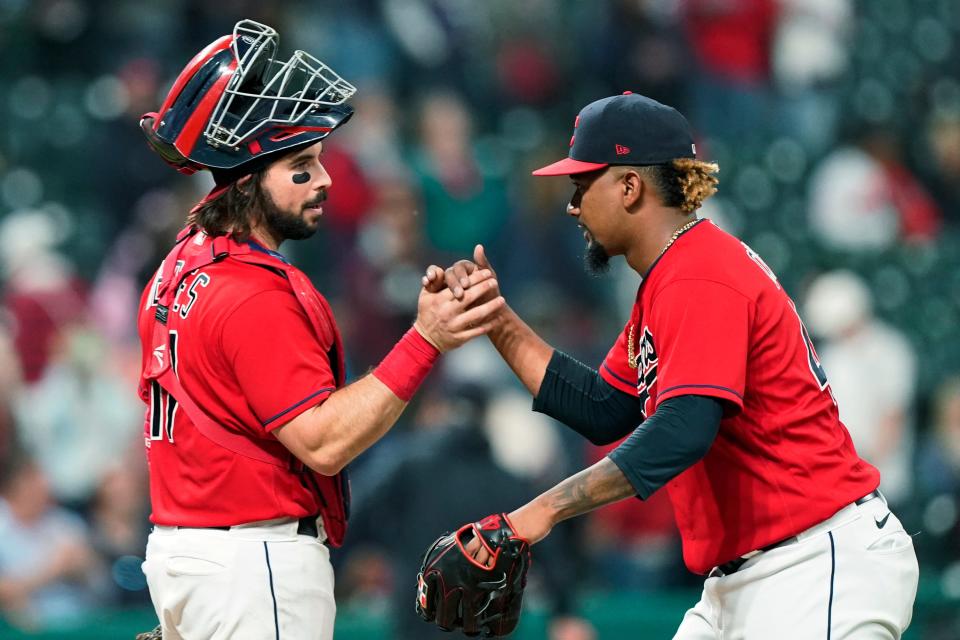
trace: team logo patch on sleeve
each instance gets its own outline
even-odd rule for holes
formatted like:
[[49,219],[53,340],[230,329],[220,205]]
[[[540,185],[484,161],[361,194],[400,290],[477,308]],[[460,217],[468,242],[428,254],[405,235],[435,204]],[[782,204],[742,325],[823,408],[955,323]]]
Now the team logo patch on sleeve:
[[631,326],[628,344],[628,357],[630,361],[630,367],[638,369],[638,396],[643,404],[643,417],[648,417],[651,409],[649,402],[651,398],[650,390],[657,380],[658,356],[654,344],[653,336],[648,327],[644,327],[638,342],[635,355],[633,351],[633,327]]

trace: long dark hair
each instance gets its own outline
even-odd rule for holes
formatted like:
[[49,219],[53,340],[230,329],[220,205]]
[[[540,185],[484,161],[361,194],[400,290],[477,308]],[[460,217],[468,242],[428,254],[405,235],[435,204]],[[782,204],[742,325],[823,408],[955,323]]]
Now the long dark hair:
[[233,182],[224,193],[213,199],[202,204],[189,214],[186,222],[201,229],[209,236],[221,236],[231,232],[237,240],[243,242],[249,238],[252,226],[260,221],[263,214],[261,204],[263,196],[261,180],[264,172],[260,171],[252,174],[250,179],[242,182],[238,181]]

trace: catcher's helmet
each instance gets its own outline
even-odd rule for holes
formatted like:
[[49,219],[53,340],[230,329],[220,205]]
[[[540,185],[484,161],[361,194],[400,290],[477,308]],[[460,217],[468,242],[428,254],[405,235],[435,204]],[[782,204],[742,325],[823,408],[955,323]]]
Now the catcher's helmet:
[[182,173],[190,174],[203,169],[212,170],[219,185],[266,166],[278,152],[289,151],[314,143],[348,120],[354,111],[343,103],[357,90],[315,57],[298,50],[286,61],[276,60],[279,35],[271,27],[249,20],[242,20],[235,25],[232,35],[223,36],[199,52],[180,73],[158,112],[145,114],[139,123],[152,148],[169,164]]

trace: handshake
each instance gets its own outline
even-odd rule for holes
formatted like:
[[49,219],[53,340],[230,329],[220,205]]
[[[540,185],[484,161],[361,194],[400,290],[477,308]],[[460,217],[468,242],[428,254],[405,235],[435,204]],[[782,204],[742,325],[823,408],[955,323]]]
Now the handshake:
[[497,326],[505,301],[501,295],[495,273],[487,260],[482,245],[477,245],[474,254],[474,261],[464,260],[459,261],[445,271],[440,267],[431,264],[422,280],[423,287],[418,302],[418,311],[414,326],[421,335],[442,353],[460,346],[475,337],[488,333]]

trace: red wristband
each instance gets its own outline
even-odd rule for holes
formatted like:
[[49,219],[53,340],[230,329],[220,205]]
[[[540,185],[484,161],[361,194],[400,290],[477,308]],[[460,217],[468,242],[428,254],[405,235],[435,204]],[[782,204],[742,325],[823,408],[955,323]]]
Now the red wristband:
[[421,335],[414,327],[408,331],[373,371],[373,375],[402,400],[409,402],[426,377],[441,353]]

